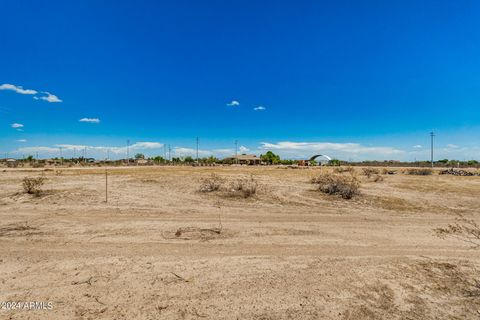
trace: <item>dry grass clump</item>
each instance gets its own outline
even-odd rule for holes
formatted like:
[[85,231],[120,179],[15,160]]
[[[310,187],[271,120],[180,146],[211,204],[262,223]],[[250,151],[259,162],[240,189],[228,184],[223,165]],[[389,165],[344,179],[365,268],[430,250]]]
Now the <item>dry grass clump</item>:
[[345,167],[336,167],[334,170],[335,173],[354,173],[355,171],[355,170],[352,166],[349,166]]
[[350,199],[359,193],[360,182],[355,175],[343,175],[327,172],[329,173],[323,173],[318,176],[313,178],[311,182],[318,185],[318,189],[323,192],[332,195],[339,195],[345,199]]
[[231,197],[239,197],[248,198],[256,194],[258,185],[257,181],[255,180],[253,176],[247,177],[238,178],[234,180],[228,182],[224,179],[213,173],[210,177],[203,179],[198,191],[207,193],[208,192],[222,191],[224,195]]
[[37,178],[29,177],[24,177],[22,184],[24,191],[29,194],[33,194],[37,196],[42,192],[41,188],[43,185],[45,181],[45,177],[35,177]]
[[433,170],[428,168],[420,168],[418,169],[408,169],[406,170],[406,174],[411,175],[431,175],[433,174]]
[[477,248],[480,247],[480,227],[477,222],[471,219],[466,219],[463,215],[459,214],[454,224],[450,224],[444,228],[439,228],[433,229],[437,236],[441,238],[452,237],[470,244]]
[[374,182],[380,182],[384,180],[384,177],[378,174],[374,174],[376,175],[371,176],[371,180]]
[[218,191],[221,187],[223,183],[223,179],[214,173],[209,177],[207,178],[203,178],[199,189],[200,192],[211,192]]
[[377,175],[381,172],[377,169],[375,168],[363,168],[362,170],[363,174],[369,178],[373,175]]
[[383,168],[382,170],[382,174],[385,175],[393,175],[397,173],[397,171],[395,170],[390,170],[386,168]]
[[248,198],[256,194],[258,184],[256,180],[251,176],[247,178],[240,178],[236,180],[230,182],[230,184],[228,190],[228,194],[231,196],[240,196],[244,198]]

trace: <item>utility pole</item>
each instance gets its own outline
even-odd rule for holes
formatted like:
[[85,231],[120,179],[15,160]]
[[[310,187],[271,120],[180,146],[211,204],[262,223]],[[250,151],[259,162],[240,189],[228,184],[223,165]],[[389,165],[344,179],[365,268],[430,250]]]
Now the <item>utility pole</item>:
[[238,140],[235,140],[235,161],[237,165],[238,163]]
[[434,165],[434,139],[435,135],[433,131],[433,129],[431,133],[430,132],[431,140],[431,166],[433,169]]
[[60,151],[60,158],[61,164],[63,167],[63,158],[62,147],[59,147]]
[[167,159],[167,146],[168,145],[164,144],[164,156],[165,162]]
[[107,168],[105,168],[105,202],[108,203],[108,177]]
[[127,140],[127,167],[129,164],[129,148],[130,140]]
[[198,166],[199,163],[199,139],[197,136],[196,141],[196,162]]
[[171,154],[171,146],[169,143],[168,147],[169,161],[173,160],[172,159]]

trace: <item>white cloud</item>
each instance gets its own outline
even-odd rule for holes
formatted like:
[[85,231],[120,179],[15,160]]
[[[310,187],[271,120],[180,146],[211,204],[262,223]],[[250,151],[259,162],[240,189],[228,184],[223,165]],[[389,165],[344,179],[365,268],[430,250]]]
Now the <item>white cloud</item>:
[[453,149],[457,149],[460,147],[458,145],[452,144],[447,144],[447,148]]
[[240,146],[239,149],[240,152],[243,153],[250,151],[250,149],[244,146]]
[[227,106],[233,106],[233,107],[241,105],[240,104],[240,102],[236,100],[233,100],[229,103],[227,103]]
[[213,149],[212,152],[213,153],[220,156],[220,155],[222,156],[229,155],[229,156],[235,153],[235,150],[231,148],[225,148],[221,149]]
[[325,154],[333,158],[358,160],[363,159],[395,159],[399,156],[402,156],[405,152],[396,148],[379,146],[366,146],[356,143],[343,143],[321,142],[301,142],[281,141],[283,142],[274,143],[262,142],[260,148],[262,150],[271,150],[280,153],[283,157],[294,158],[308,158],[318,153]]
[[[16,149],[11,153],[17,153],[21,154],[32,153],[37,152],[50,155],[54,155],[58,154],[61,147],[64,152],[74,152],[75,149],[78,153],[76,154],[79,155],[82,150],[86,149],[90,156],[95,156],[100,158],[104,157],[107,151],[113,154],[121,155],[123,158],[127,151],[127,146],[93,146],[85,145],[63,144],[57,144],[52,146],[43,146],[25,147]],[[148,150],[159,149],[163,147],[163,144],[158,142],[138,142],[129,146],[130,153],[136,150]]]
[[23,89],[23,87],[21,86],[17,86],[10,84],[3,84],[1,85],[0,86],[0,90],[8,90],[13,91],[20,94],[26,94],[31,95],[39,93],[35,90],[27,89]]
[[25,126],[22,124],[16,123],[14,123],[10,125],[12,126],[10,127],[17,129],[22,128]]
[[34,99],[39,100],[39,99],[42,100],[52,103],[55,103],[64,102],[55,95],[48,92],[41,92],[47,95],[45,96],[41,96],[39,97],[35,96]]
[[[55,103],[62,102],[62,100],[60,99],[55,95],[45,91],[40,92],[36,90],[29,89],[25,89],[21,86],[18,86],[10,84],[3,84],[1,85],[0,86],[0,90],[7,90],[17,92],[15,93],[30,95],[35,95],[32,99],[39,100],[43,100],[51,103]],[[39,94],[44,94],[40,96],[36,95]]]
[[266,108],[262,106],[258,106],[253,109],[255,111],[262,111],[266,110]]
[[23,143],[28,141],[25,139],[20,139],[15,141],[19,142]]
[[78,121],[80,122],[94,123],[98,123],[96,124],[100,123],[100,119],[98,118],[83,118]]
[[416,145],[412,146],[414,149],[421,149],[422,147],[422,145]]
[[154,149],[163,147],[163,145],[162,143],[154,142],[137,142],[130,146],[130,148],[135,149]]
[[48,147],[44,146],[38,146],[36,147],[25,147],[19,148],[11,152],[11,153],[22,154],[31,154],[37,152],[47,154],[52,154],[57,153],[59,152],[59,148]]
[[[195,157],[196,155],[197,150],[192,148],[176,147],[173,150],[173,156],[177,157],[181,157],[190,156]],[[199,149],[198,151],[199,157],[204,157],[213,155],[212,154],[212,152],[207,150],[201,150]]]

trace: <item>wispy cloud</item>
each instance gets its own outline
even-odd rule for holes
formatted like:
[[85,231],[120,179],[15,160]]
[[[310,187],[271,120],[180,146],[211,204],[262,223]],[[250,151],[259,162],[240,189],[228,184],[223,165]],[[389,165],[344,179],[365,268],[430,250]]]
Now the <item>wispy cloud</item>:
[[412,147],[412,148],[417,149],[421,149],[422,147],[422,145],[415,145],[413,146]]
[[447,144],[447,148],[453,149],[457,149],[460,147],[458,145],[452,144]]
[[15,141],[22,143],[24,143],[28,141],[25,139],[19,139]]
[[356,160],[363,159],[392,159],[402,155],[406,152],[392,147],[376,146],[365,146],[358,143],[344,143],[322,142],[300,142],[282,141],[276,143],[262,142],[260,148],[262,150],[271,150],[281,153],[284,157],[297,158],[307,158],[317,153],[326,154],[333,158],[351,158]]
[[[181,157],[192,156],[192,157],[196,156],[196,154],[197,150],[192,148],[179,147],[175,147],[173,150],[173,155],[177,157]],[[212,152],[207,150],[201,150],[199,149],[198,151],[199,157],[204,157],[211,156],[212,154]]]
[[62,102],[64,101],[60,99],[55,95],[48,92],[42,92],[42,93],[47,95],[43,96],[35,96],[34,99],[37,100],[42,100],[46,101],[50,103],[57,103]]
[[[61,147],[64,152],[73,151],[80,151],[85,149],[89,152],[98,155],[98,153],[103,155],[107,150],[113,154],[125,154],[127,151],[127,146],[94,146],[88,145],[66,144],[56,144],[52,146],[42,146],[24,147],[16,149],[11,153],[24,154],[33,153],[37,152],[50,155],[59,153]],[[148,150],[159,149],[163,147],[163,144],[158,142],[137,142],[129,146],[129,151],[142,150]]]
[[17,93],[22,94],[33,95],[39,93],[35,90],[27,89],[23,89],[23,87],[21,86],[17,86],[10,84],[4,84],[0,85],[0,90],[8,90],[13,91]]
[[25,89],[21,86],[17,86],[12,84],[3,84],[1,85],[0,86],[0,90],[7,90],[15,92],[19,94],[28,95],[34,95],[33,99],[38,100],[43,100],[52,103],[58,103],[63,101],[57,96],[46,91],[39,91],[31,89]]
[[98,118],[82,118],[78,121],[81,122],[92,123],[96,123],[96,124],[100,123],[100,119]]
[[240,146],[239,149],[240,152],[243,153],[250,151],[250,149],[244,146]]
[[253,110],[256,111],[263,111],[267,109],[263,106],[256,106],[258,107],[254,107]]
[[11,127],[17,129],[22,128],[25,126],[22,124],[18,123],[15,123],[11,124]]
[[240,102],[236,100],[233,100],[229,103],[227,103],[227,106],[233,106],[231,107],[239,106],[240,104]]

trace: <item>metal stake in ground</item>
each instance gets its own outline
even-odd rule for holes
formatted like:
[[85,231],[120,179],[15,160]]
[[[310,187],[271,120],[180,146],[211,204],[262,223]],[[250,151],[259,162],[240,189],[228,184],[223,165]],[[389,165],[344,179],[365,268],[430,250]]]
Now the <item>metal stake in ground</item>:
[[431,139],[431,166],[433,169],[434,165],[434,139],[435,135],[433,131],[430,133]]
[[105,202],[108,203],[108,175],[106,167],[105,170]]

